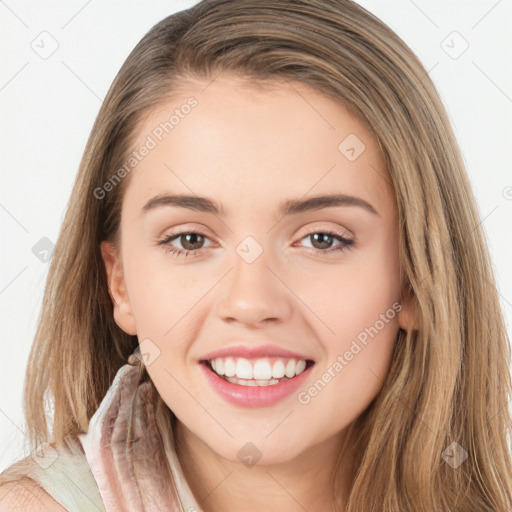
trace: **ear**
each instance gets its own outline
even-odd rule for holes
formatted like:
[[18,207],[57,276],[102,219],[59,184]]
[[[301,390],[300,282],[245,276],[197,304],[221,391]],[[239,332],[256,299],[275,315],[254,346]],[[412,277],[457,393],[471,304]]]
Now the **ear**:
[[409,285],[403,288],[401,295],[401,302],[402,308],[398,314],[398,320],[400,328],[407,331],[415,330],[419,330],[419,315],[416,298],[412,289]]
[[101,251],[106,270],[109,293],[113,303],[113,314],[115,322],[122,330],[131,335],[136,335],[137,331],[131,305],[125,284],[121,258],[110,242],[104,241],[101,244]]

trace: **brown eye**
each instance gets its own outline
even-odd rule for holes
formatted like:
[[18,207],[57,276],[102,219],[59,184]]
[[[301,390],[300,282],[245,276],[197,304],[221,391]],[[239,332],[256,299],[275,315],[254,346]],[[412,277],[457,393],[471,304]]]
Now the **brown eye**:
[[197,233],[189,233],[185,234],[181,234],[176,237],[180,239],[182,246],[185,250],[196,250],[202,248],[202,244],[204,244],[204,237]]
[[[183,232],[176,234],[172,234],[159,241],[158,244],[163,247],[166,252],[170,252],[177,256],[184,255],[186,256],[195,254],[200,252],[204,247],[205,240],[209,240],[208,237],[196,232]],[[173,244],[178,242],[178,248]]]
[[313,233],[315,234],[308,235],[313,242],[314,240],[313,246],[318,249],[322,250],[323,249],[327,249],[331,247],[335,237],[332,235],[325,233]]
[[[327,231],[316,231],[305,236],[300,240],[309,240],[312,246],[311,249],[318,254],[328,254],[349,249],[355,245],[355,239],[346,237],[345,234]],[[333,246],[333,245],[337,240],[339,243]]]

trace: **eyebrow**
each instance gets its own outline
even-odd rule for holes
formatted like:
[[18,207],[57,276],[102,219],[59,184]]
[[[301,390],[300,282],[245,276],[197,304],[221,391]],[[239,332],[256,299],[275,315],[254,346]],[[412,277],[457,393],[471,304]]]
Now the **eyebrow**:
[[[376,216],[380,216],[376,209],[369,203],[361,198],[355,196],[343,194],[331,194],[327,195],[316,196],[305,199],[292,199],[284,201],[280,206],[278,211],[283,216],[297,214],[321,209],[331,207],[359,207]],[[223,208],[211,198],[187,195],[179,195],[161,194],[150,199],[142,208],[141,214],[144,214],[159,207],[168,206],[178,207],[201,212],[210,213],[221,216],[225,216]]]

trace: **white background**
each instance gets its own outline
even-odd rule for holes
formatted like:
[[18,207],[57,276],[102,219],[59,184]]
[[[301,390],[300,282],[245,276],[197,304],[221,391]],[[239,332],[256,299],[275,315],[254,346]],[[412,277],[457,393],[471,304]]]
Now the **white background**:
[[[153,25],[173,12],[192,6],[197,1],[155,0],[148,2],[92,0],[26,1],[0,0],[0,32],[2,36],[0,75],[0,146],[1,150],[0,225],[1,246],[0,277],[1,350],[0,369],[0,471],[24,453],[26,440],[22,410],[22,391],[25,368],[40,310],[48,265],[33,254],[32,248],[43,236],[55,243],[84,147],[102,100],[122,63],[139,40]],[[407,0],[360,0],[361,4],[393,28],[420,58],[440,91],[455,129],[474,189],[493,258],[503,310],[511,334],[512,304],[512,272],[509,265],[511,250],[510,231],[512,223],[512,30],[512,0],[447,1]],[[46,59],[42,59],[31,47],[40,44],[43,36],[47,50],[53,37],[59,48]],[[469,48],[456,59],[451,57],[463,49],[465,39]]]

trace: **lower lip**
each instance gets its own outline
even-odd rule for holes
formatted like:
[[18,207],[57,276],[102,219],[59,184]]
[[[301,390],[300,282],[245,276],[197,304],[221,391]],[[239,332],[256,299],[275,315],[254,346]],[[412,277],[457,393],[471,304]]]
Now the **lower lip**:
[[308,377],[311,369],[314,365],[310,366],[299,375],[276,384],[265,386],[247,386],[239,385],[226,381],[208,368],[206,364],[200,363],[201,370],[212,387],[221,397],[230,403],[242,407],[264,407],[274,405],[293,393],[303,384]]

